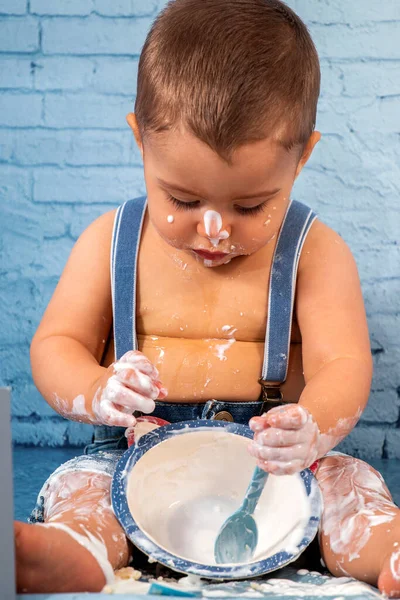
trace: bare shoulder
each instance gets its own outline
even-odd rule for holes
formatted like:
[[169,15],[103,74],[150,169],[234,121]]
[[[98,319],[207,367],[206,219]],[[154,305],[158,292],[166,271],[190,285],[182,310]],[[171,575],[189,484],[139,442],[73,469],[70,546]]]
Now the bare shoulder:
[[110,249],[116,212],[116,208],[103,214],[93,221],[81,234],[77,242],[76,247],[90,245],[94,243],[97,245],[96,250],[103,252]]
[[318,272],[318,277],[323,272],[329,273],[330,277],[341,274],[343,276],[347,270],[353,273],[357,270],[355,260],[349,247],[339,234],[322,222],[317,219],[312,226],[305,241],[299,263],[299,277],[310,276],[312,272]]

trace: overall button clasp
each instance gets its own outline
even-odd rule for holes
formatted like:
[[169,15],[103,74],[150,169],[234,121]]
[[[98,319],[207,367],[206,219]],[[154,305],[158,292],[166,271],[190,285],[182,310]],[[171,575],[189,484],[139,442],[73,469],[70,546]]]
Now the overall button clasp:
[[221,411],[217,413],[216,413],[214,417],[214,421],[215,420],[230,422],[234,422],[234,421],[233,417],[230,412],[226,411]]

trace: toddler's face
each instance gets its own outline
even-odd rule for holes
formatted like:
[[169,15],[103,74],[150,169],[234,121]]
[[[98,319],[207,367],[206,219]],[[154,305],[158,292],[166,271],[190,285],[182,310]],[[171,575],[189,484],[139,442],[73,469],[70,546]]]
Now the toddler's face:
[[148,198],[149,215],[152,223],[160,236],[171,246],[192,253],[205,267],[215,267],[228,263],[235,257],[252,254],[270,242],[277,235],[288,204],[294,180],[301,168],[297,151],[288,152],[277,143],[269,139],[245,145],[235,151],[230,166],[205,144],[187,131],[177,130],[147,135],[143,149],[144,169]]

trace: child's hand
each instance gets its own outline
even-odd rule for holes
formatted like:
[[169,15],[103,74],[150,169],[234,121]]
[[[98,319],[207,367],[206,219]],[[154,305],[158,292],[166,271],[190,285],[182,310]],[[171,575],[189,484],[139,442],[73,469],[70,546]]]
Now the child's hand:
[[155,408],[155,399],[160,398],[166,398],[167,392],[159,380],[159,373],[152,363],[139,351],[129,351],[120,360],[112,364],[95,384],[95,391],[92,403],[92,410],[96,420],[106,425],[128,427],[135,425],[136,420],[132,413],[137,410],[149,415]]
[[280,475],[292,474],[300,471],[310,466],[317,459],[320,437],[320,433],[317,425],[309,411],[303,406],[291,404],[286,406],[280,406],[272,409],[263,416],[251,419],[250,427],[254,433],[254,439],[249,448],[250,454],[257,459],[258,466],[264,470],[273,474]]

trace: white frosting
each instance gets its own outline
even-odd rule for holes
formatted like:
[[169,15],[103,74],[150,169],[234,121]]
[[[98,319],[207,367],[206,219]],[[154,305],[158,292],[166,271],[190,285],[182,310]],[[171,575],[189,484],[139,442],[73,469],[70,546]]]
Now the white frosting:
[[[367,464],[351,457],[332,452],[328,458],[322,462],[318,472],[318,479],[324,494],[325,506],[322,522],[322,527],[324,535],[329,537],[330,546],[333,552],[338,555],[343,554],[350,561],[359,558],[360,552],[368,542],[372,534],[372,527],[392,522],[396,516],[397,510],[380,474],[376,472]],[[340,456],[340,461],[333,460],[336,454]]]
[[104,542],[96,537],[81,525],[82,530],[86,534],[84,535],[79,534],[66,525],[60,523],[50,522],[41,526],[57,528],[64,531],[67,533],[81,545],[89,551],[97,561],[104,574],[107,584],[112,584],[114,581],[114,571],[112,566],[108,559],[108,555],[106,546]]
[[[184,432],[159,444],[147,452],[134,467],[129,476],[127,490],[129,508],[138,525],[157,545],[182,558],[206,565],[215,565],[214,546],[216,538],[223,523],[241,504],[255,465],[247,450],[249,439],[224,431],[205,428],[188,433]],[[259,540],[252,562],[256,562],[283,550],[295,552],[304,535],[304,531],[310,517],[310,506],[301,477],[297,474],[288,476],[269,476],[254,516],[259,530]]]
[[226,231],[221,231],[222,225],[222,219],[221,215],[217,212],[212,210],[207,210],[204,215],[204,225],[206,233],[214,247],[218,245],[219,241],[229,238],[229,233]]
[[393,553],[390,560],[390,565],[391,573],[393,577],[396,581],[400,581],[400,551],[396,551],[398,552]]

